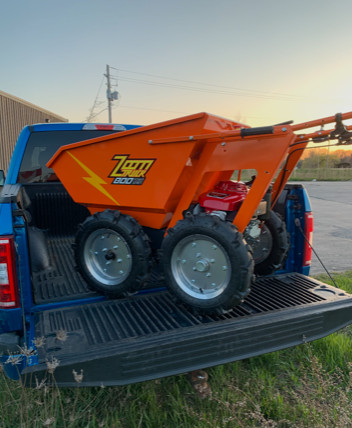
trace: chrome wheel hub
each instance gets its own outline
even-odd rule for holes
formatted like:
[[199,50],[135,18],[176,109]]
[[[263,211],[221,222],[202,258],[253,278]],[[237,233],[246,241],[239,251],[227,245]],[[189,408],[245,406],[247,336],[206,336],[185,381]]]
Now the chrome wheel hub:
[[130,248],[124,238],[118,233],[111,229],[98,229],[91,233],[85,243],[83,255],[85,263],[89,272],[95,280],[106,285],[114,285],[122,283],[130,274],[132,267],[132,256]]
[[231,277],[231,264],[227,252],[218,241],[206,235],[196,234],[184,238],[177,243],[173,251],[171,259],[171,267],[174,278],[178,285],[184,292],[193,297],[200,299],[211,299],[221,294],[227,286]]

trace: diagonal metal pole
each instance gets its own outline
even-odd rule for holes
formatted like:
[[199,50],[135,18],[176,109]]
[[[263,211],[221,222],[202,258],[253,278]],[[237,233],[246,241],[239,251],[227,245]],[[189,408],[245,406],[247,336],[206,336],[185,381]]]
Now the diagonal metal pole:
[[112,112],[111,104],[112,106],[111,92],[110,73],[110,69],[109,65],[106,65],[106,72],[105,76],[107,79],[107,91],[108,109],[108,123],[112,123]]

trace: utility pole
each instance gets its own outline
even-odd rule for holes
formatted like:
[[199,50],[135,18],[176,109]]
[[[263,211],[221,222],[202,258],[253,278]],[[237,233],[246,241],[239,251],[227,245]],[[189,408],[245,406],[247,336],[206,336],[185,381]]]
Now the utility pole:
[[112,123],[112,115],[111,111],[112,99],[111,89],[110,76],[110,70],[109,65],[106,65],[106,72],[105,76],[107,79],[107,91],[108,109],[108,123]]
[[108,118],[108,123],[112,123],[112,103],[114,100],[118,100],[118,97],[119,95],[117,91],[112,92],[111,88],[110,75],[110,69],[109,65],[106,65],[106,74],[103,75],[107,78],[107,90],[108,110],[109,120]]

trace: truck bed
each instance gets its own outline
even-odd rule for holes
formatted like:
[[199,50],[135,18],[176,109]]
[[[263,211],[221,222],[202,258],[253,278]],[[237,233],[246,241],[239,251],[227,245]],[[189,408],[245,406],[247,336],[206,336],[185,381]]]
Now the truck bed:
[[[55,358],[60,362],[54,374],[59,386],[76,386],[72,372],[83,369],[84,377],[82,384],[87,386],[102,385],[121,385],[185,372],[238,360],[307,342],[327,335],[351,323],[352,317],[352,297],[343,291],[326,285],[300,274],[293,273],[257,279],[252,285],[252,291],[242,304],[226,314],[210,316],[194,315],[181,305],[175,304],[167,291],[163,291],[132,296],[117,300],[92,301],[83,305],[70,306],[58,309],[38,311],[34,314],[35,336],[45,338],[44,345],[38,348],[38,364],[25,369],[21,377],[28,383],[47,376],[47,361]],[[51,250],[60,252],[60,264],[50,280],[44,280],[36,292],[37,299],[64,300],[93,296],[75,271],[67,270],[72,263],[70,256],[70,239],[59,238],[50,241]],[[64,287],[63,279],[68,274],[71,286]]]

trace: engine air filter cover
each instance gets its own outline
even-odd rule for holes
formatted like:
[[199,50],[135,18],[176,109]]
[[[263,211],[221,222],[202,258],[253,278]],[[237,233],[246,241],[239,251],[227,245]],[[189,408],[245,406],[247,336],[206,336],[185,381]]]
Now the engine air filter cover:
[[246,197],[248,193],[248,189],[245,184],[240,182],[224,181],[219,181],[216,185],[212,191],[204,193],[200,195],[199,200],[199,205],[209,211],[217,210],[224,211],[233,211],[238,210],[241,204]]

